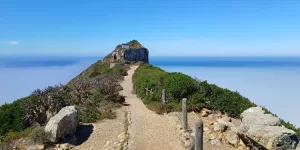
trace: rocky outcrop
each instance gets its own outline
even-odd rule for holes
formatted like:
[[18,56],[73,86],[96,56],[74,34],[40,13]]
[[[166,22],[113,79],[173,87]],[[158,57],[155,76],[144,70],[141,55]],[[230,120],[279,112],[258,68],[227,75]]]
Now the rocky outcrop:
[[292,150],[296,149],[297,145],[299,142],[294,131],[288,129],[281,125],[279,118],[276,117],[270,114],[265,114],[264,110],[260,107],[252,107],[243,112],[241,115],[242,122],[237,131],[240,137],[242,138],[244,142],[249,144],[256,148],[264,149],[277,150]]
[[[140,62],[149,63],[149,53],[148,49],[144,48],[138,41],[134,40],[127,43],[126,42],[126,47],[121,46],[124,44],[122,44],[117,46],[113,52],[112,53],[110,62],[115,63],[131,63]],[[128,48],[127,46],[128,44]]]
[[65,139],[63,138],[67,135],[72,135],[76,132],[76,128],[78,124],[78,114],[76,109],[75,106],[68,106],[61,109],[58,114],[57,114],[53,117],[50,119],[45,128],[45,132],[47,132],[51,133],[50,141],[52,142],[56,142],[61,139]]
[[145,48],[129,48],[124,51],[124,56],[125,62],[138,62],[140,61],[145,63],[149,63],[148,57],[149,53],[147,49]]

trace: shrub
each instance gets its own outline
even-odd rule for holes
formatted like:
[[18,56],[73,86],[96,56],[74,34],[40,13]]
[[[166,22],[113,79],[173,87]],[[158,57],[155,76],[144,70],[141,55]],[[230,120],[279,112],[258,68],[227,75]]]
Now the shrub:
[[[152,110],[159,114],[166,112],[175,111],[181,111],[181,104],[180,100],[183,98],[188,98],[187,105],[188,111],[200,111],[204,107],[208,107],[208,108],[226,113],[231,117],[239,117],[241,113],[247,109],[256,105],[249,100],[238,93],[216,86],[218,85],[210,84],[206,81],[201,81],[198,79],[193,79],[186,75],[179,73],[168,73],[164,71],[157,67],[151,66],[153,65],[142,64],[136,71],[133,77],[133,81],[135,93],[140,97],[150,110]],[[300,128],[297,128],[293,125],[288,122],[281,120],[282,125],[289,129],[294,130],[299,138],[300,136]],[[167,100],[167,104],[162,104],[161,101],[162,89],[166,89]],[[152,89],[152,93],[150,92],[146,93],[145,88]],[[272,113],[264,108],[267,113]]]
[[95,107],[90,107],[88,108],[83,108],[79,109],[79,121],[85,123],[91,123],[99,121],[97,120],[108,119],[112,119],[116,118],[116,114],[110,109],[105,109],[101,111],[100,111]]
[[61,85],[57,85],[55,86],[50,86],[43,90],[38,89],[34,91],[31,95],[23,99],[21,103],[21,107],[24,113],[25,119],[25,121],[29,123],[30,125],[33,124],[37,123],[41,125],[44,125],[47,121],[49,119],[60,111],[61,108],[67,106],[70,102],[68,101],[71,97],[68,90],[65,86]]
[[[239,93],[230,91],[230,90],[221,88],[213,84],[210,84],[205,81],[201,82],[200,80],[191,78],[190,76],[185,75],[181,73],[168,73],[158,68],[151,65],[141,65],[136,71],[133,77],[134,89],[138,96],[142,98],[145,104],[150,105],[149,109],[158,107],[158,111],[163,108],[157,104],[161,102],[161,95],[162,89],[166,89],[167,103],[174,103],[168,106],[168,110],[178,110],[179,106],[181,106],[180,100],[183,98],[188,98],[188,110],[199,111],[204,107],[207,107],[212,109],[221,111],[226,113],[232,117],[237,117],[245,110],[250,107],[255,106],[255,104],[251,103],[248,99],[240,95]],[[145,88],[149,88],[153,90],[153,93],[149,93],[146,96]]]
[[45,132],[44,127],[37,127],[33,129],[29,136],[30,141],[37,144],[46,144],[50,143],[50,138],[51,134],[47,132]]
[[163,82],[164,86],[168,92],[172,99],[179,101],[183,98],[186,98],[191,95],[197,92],[197,85],[196,81],[189,76],[185,75],[181,73],[169,73],[165,75]]
[[16,132],[8,132],[5,137],[0,138],[0,145],[8,143],[14,140],[15,140],[28,136],[32,131],[32,129],[30,128],[25,129],[24,131]]
[[21,108],[21,103],[22,99],[18,100],[17,100],[10,104],[5,104],[1,106],[0,107],[0,136],[3,136],[9,132],[16,132],[24,130],[27,126],[23,120],[24,114]]
[[[206,83],[206,81],[205,80],[202,84],[201,82],[201,87],[203,86],[204,89],[210,89],[208,94],[207,92],[206,95],[209,100],[209,103],[208,108],[221,111],[226,113],[231,117],[239,117],[242,112],[251,107],[257,106],[255,104],[251,102],[246,98],[242,96],[237,92],[233,92],[227,89],[224,89],[217,86],[213,84],[210,85]],[[208,85],[210,86],[210,88],[204,87]]]
[[166,105],[159,102],[151,102],[153,103],[149,103],[147,106],[147,108],[157,113],[158,114],[162,114],[167,112],[167,106]]
[[17,100],[13,103],[0,106],[0,138],[3,142],[4,138],[13,139],[12,137],[17,137],[18,133],[23,130],[36,124],[43,125],[47,122],[48,119],[58,113],[61,108],[70,105],[76,105],[85,109],[81,114],[81,120],[84,122],[94,122],[102,118],[114,118],[114,114],[111,109],[118,106],[125,101],[125,98],[117,93],[122,89],[118,82],[127,74],[127,68],[124,66],[116,66],[110,70],[109,63],[100,61],[98,61],[69,82],[66,86],[62,85],[50,86],[44,90],[37,89],[32,94],[27,97]]
[[100,119],[100,115],[101,115],[99,111],[95,108],[91,107],[89,108],[85,108],[79,109],[79,121],[85,123],[92,123],[98,121]]

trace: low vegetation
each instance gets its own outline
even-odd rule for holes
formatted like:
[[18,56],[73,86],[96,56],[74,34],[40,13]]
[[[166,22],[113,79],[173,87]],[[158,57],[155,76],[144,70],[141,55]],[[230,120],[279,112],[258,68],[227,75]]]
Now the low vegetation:
[[[155,67],[151,65],[144,64],[139,67],[136,71],[133,78],[134,89],[137,95],[141,98],[148,108],[160,114],[166,112],[175,111],[179,111],[181,108],[181,98],[187,98],[188,108],[189,111],[200,111],[204,107],[214,110],[217,110],[227,114],[232,117],[239,117],[241,113],[247,109],[256,105],[238,93],[216,86],[218,85],[210,84],[206,81],[201,81],[190,77],[181,73],[169,73],[159,68]],[[297,136],[300,137],[300,129],[289,123],[282,120],[281,121],[284,126],[297,132]],[[162,89],[166,89],[166,103],[162,104],[161,100],[162,94]]]
[[[22,137],[28,136],[33,126],[44,126],[50,118],[59,112],[62,107],[72,105],[76,105],[80,111],[79,116],[81,122],[86,122],[91,123],[106,118],[110,119],[115,118],[114,109],[119,107],[126,99],[118,93],[122,88],[119,84],[120,81],[127,72],[125,66],[116,66],[111,68],[107,62],[98,61],[72,80],[66,85],[60,85],[50,86],[42,90],[38,89],[33,92],[32,94],[27,97],[17,100],[10,104],[5,104],[0,107],[0,145]],[[36,142],[43,142],[43,138],[45,134],[41,132],[41,128],[34,129],[30,137]]]
[[[152,108],[155,106],[159,108],[158,110],[164,109],[167,111],[175,111],[179,109],[181,104],[180,102],[182,98],[188,98],[188,110],[198,111],[205,107],[215,110],[219,110],[226,113],[232,117],[237,117],[245,110],[250,107],[255,106],[255,104],[251,103],[248,99],[240,95],[239,93],[230,91],[230,90],[221,88],[213,84],[209,84],[205,81],[201,81],[194,79],[187,75],[180,73],[169,73],[151,65],[141,65],[137,70],[134,76],[133,80],[134,84],[134,88],[139,97],[141,97],[148,106]],[[167,102],[165,106],[161,106],[161,97],[163,89],[166,89],[166,96]],[[153,91],[147,93],[145,90],[145,88],[151,89]]]
[[50,136],[51,134],[44,131],[44,127],[36,127],[36,128],[32,130],[32,131],[29,135],[30,142],[40,144],[46,144],[50,143]]

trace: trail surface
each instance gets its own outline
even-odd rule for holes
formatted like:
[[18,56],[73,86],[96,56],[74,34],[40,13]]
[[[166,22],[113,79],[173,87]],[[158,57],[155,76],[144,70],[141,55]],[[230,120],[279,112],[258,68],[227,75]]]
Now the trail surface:
[[[117,110],[117,118],[112,120],[104,120],[90,125],[93,126],[91,133],[83,143],[79,145],[74,148],[76,150],[118,150],[122,149],[127,150],[183,150],[179,137],[176,133],[175,121],[164,115],[159,115],[154,112],[149,110],[144,104],[133,92],[133,88],[132,77],[134,73],[138,66],[131,66],[127,76],[125,76],[124,80],[121,84],[123,90],[119,93],[125,97],[126,103],[127,105]],[[79,131],[82,136],[86,136],[86,130],[81,130],[83,131]]]
[[126,97],[126,102],[128,105],[126,109],[129,111],[130,122],[129,127],[129,136],[128,149],[137,150],[182,150],[183,148],[180,143],[179,137],[176,133],[174,125],[170,119],[165,116],[156,114],[155,112],[149,110],[144,104],[133,92],[133,88],[132,77],[134,73],[138,66],[132,66],[124,80],[121,84],[124,90],[119,93]]

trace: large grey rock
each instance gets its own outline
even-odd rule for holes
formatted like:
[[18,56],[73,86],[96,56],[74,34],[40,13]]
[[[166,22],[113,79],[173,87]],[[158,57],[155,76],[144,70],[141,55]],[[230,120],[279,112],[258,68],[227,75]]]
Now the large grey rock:
[[288,129],[281,125],[279,118],[276,117],[270,114],[265,114],[265,113],[261,107],[253,107],[248,109],[241,114],[242,122],[237,131],[241,138],[246,142],[250,142],[259,147],[261,147],[265,149],[280,150],[294,150],[299,142],[297,138],[296,133],[293,131]]
[[130,48],[124,49],[116,48],[112,53],[112,62],[120,62],[122,63],[127,62],[131,62],[135,63],[136,62],[140,62],[149,63],[149,53],[148,49],[144,48]]
[[61,139],[62,139],[67,135],[72,135],[76,132],[76,128],[78,124],[78,114],[76,109],[75,106],[68,106],[61,109],[58,114],[57,114],[53,117],[50,119],[45,128],[45,131],[51,133],[51,136],[50,141],[52,142],[56,142]]
[[145,48],[129,48],[124,51],[124,58],[126,62],[136,62],[140,61],[145,63],[149,63],[148,57],[149,53],[149,51]]

